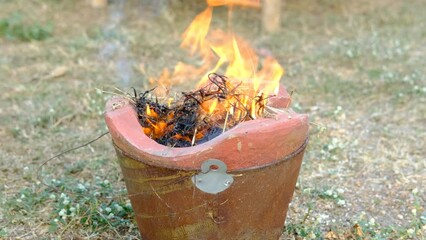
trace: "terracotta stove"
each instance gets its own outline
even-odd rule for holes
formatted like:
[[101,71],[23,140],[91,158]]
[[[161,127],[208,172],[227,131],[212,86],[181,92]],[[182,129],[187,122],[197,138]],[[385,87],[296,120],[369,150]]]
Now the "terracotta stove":
[[123,98],[114,98],[107,102],[105,117],[114,144],[140,232],[143,240],[196,239],[278,239],[282,233],[288,206],[294,191],[308,137],[308,117],[304,114],[298,114],[289,109],[290,97],[284,87],[280,87],[278,95],[269,101],[269,106],[278,109],[272,118],[262,118],[241,123],[209,141],[192,147],[174,148],[162,146],[144,134],[140,125],[133,105]]

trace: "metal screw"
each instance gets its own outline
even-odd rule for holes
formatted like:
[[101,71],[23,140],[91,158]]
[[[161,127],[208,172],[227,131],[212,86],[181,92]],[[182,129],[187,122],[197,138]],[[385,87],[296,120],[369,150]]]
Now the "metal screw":
[[231,184],[231,180],[230,182],[229,180],[224,183],[225,186],[229,186]]

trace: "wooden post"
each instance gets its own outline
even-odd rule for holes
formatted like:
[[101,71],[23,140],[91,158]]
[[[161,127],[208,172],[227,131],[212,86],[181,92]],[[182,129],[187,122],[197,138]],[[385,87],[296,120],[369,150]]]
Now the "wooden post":
[[281,8],[282,0],[263,0],[262,7],[262,24],[264,31],[268,32],[269,33],[273,33],[279,31],[281,23]]
[[91,0],[91,3],[92,7],[97,8],[103,8],[107,6],[108,4],[108,0]]

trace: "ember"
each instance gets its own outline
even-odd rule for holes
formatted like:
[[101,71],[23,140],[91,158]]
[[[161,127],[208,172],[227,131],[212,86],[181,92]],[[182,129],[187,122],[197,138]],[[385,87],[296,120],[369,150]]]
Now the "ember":
[[186,147],[205,142],[217,136],[225,130],[233,127],[241,122],[254,119],[263,116],[266,98],[261,94],[253,98],[243,90],[248,90],[241,83],[233,84],[229,79],[224,76],[212,73],[208,76],[209,83],[197,90],[192,92],[183,92],[181,98],[172,106],[167,106],[158,102],[158,98],[154,98],[148,94],[152,91],[148,91],[138,96],[135,92],[135,97],[134,101],[140,122],[143,128],[144,133],[161,144],[174,147]]
[[[277,93],[279,83],[284,71],[275,59],[270,56],[265,58],[259,70],[259,59],[254,50],[247,42],[230,31],[215,30],[209,31],[214,7],[228,4],[230,12],[234,5],[260,7],[260,0],[207,0],[208,7],[196,17],[184,33],[181,47],[186,49],[192,54],[198,53],[202,60],[201,66],[195,66],[179,62],[172,71],[165,69],[158,79],[151,78],[150,82],[158,86],[139,95],[135,94],[134,100],[140,122],[144,133],[161,144],[173,147],[184,147],[193,146],[207,141],[242,122],[264,117],[268,98]],[[169,97],[171,86],[195,78],[199,79],[198,90],[190,92],[183,92],[181,97],[177,100]],[[215,74],[224,70],[224,75]],[[161,101],[155,96],[160,96]]]

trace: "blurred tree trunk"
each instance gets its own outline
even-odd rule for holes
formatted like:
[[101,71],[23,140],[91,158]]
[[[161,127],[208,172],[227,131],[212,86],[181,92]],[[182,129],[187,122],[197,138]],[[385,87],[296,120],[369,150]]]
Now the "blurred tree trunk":
[[279,31],[281,23],[281,13],[282,1],[284,0],[263,0],[262,5],[262,26],[265,32],[272,33]]

